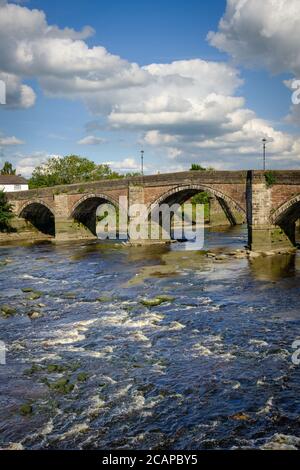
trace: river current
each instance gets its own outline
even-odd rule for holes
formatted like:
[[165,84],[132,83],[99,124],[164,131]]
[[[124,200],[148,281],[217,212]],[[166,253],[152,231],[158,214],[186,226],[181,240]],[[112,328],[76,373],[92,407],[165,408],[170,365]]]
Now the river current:
[[[300,447],[300,367],[292,362],[293,344],[300,336],[300,265],[299,254],[249,260],[232,258],[216,261],[192,244],[176,244],[169,246],[131,247],[101,242],[84,242],[61,244],[44,242],[0,247],[0,304],[7,313],[0,315],[0,340],[6,345],[6,364],[0,365],[0,448],[42,449],[205,449],[263,448],[284,444],[287,448]],[[206,230],[205,248],[223,251],[243,248],[246,242],[246,229],[235,228],[217,232]]]

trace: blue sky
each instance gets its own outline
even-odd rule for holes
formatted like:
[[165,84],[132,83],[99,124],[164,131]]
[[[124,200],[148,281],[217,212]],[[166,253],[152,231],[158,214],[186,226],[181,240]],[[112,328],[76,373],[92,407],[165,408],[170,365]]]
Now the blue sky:
[[[291,91],[283,82],[296,76],[297,71],[284,62],[282,57],[274,57],[273,62],[265,55],[272,43],[283,45],[286,38],[275,29],[270,37],[258,36],[262,30],[261,18],[252,14],[249,31],[237,24],[227,28],[225,37],[218,25],[226,10],[227,2],[223,0],[200,1],[166,0],[112,1],[29,0],[15,5],[0,0],[4,20],[3,36],[8,42],[10,35],[16,43],[10,57],[0,50],[0,74],[12,74],[5,80],[18,80],[6,105],[0,105],[0,159],[11,159],[26,176],[50,155],[64,155],[73,153],[89,157],[98,163],[109,162],[118,171],[133,171],[139,169],[139,151],[144,147],[147,172],[177,171],[189,168],[190,163],[194,161],[219,168],[260,168],[261,137],[269,138],[270,167],[298,167],[298,135],[297,108],[287,122],[285,118],[289,114],[291,105]],[[80,31],[87,25],[94,29],[93,33],[79,38],[65,32],[68,43],[61,46],[63,28]],[[118,56],[113,65],[107,65],[107,56],[88,55],[99,46],[104,47],[108,55]],[[50,40],[43,44],[48,27],[57,26]],[[26,100],[20,90],[25,84],[32,90]],[[77,90],[78,77],[85,82],[85,92]],[[145,70],[151,64],[164,64],[164,68]],[[34,9],[44,12],[45,20],[35,16]],[[249,8],[255,7],[258,0],[246,0]],[[294,21],[292,11],[284,21]],[[210,30],[215,33],[213,39],[206,39]],[[227,20],[234,16],[232,11],[227,12]],[[95,93],[86,88],[96,86]],[[237,9],[241,2],[234,0]],[[104,92],[102,86],[104,78],[106,82]],[[246,41],[247,49],[240,47]],[[116,79],[118,84],[108,85]],[[186,111],[181,118],[181,109]]]

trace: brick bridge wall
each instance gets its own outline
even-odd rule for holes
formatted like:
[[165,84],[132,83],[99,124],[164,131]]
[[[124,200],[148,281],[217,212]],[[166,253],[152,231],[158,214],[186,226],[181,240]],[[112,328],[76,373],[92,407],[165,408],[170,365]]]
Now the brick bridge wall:
[[15,204],[16,211],[32,200],[38,200],[43,201],[49,205],[55,212],[55,207],[54,200],[56,195],[68,195],[68,209],[71,212],[73,206],[83,197],[90,194],[103,194],[117,201],[120,196],[127,195],[130,187],[135,186],[144,188],[144,199],[145,203],[150,205],[170,190],[191,185],[199,185],[199,187],[210,191],[226,198],[245,210],[246,206],[245,196],[247,172],[187,172],[140,177],[136,177],[128,179],[112,180],[106,180],[90,183],[85,183],[61,186],[57,186],[53,188],[42,188],[34,190],[12,193],[8,193],[9,200]]
[[260,247],[266,249],[291,244],[291,228],[286,220],[281,220],[279,225],[279,218],[283,219],[288,218],[291,213],[296,214],[294,209],[300,205],[300,171],[272,171],[273,179],[272,187],[267,186],[264,172],[258,171],[223,171],[210,171],[206,172],[187,172],[139,177],[117,180],[107,180],[90,183],[85,183],[13,193],[8,193],[8,198],[13,205],[15,214],[23,223],[22,214],[23,209],[29,204],[40,203],[47,207],[52,213],[55,219],[56,238],[61,240],[73,238],[88,238],[92,236],[91,231],[73,221],[74,210],[86,201],[90,201],[94,197],[106,199],[117,204],[120,196],[128,196],[129,204],[144,203],[148,206],[161,202],[167,197],[176,200],[184,191],[188,192],[205,190],[224,202],[232,212],[236,211],[242,214],[247,214],[249,233],[249,243],[254,250]]

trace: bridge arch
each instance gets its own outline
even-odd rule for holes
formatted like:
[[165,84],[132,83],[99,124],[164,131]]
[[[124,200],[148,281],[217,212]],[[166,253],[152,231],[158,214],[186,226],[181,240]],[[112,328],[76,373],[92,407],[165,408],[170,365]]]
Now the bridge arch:
[[280,223],[284,220],[289,219],[295,222],[299,217],[300,219],[300,194],[296,195],[298,196],[295,196],[280,206],[272,213],[271,217],[271,221],[274,225],[278,225]]
[[300,193],[287,201],[276,209],[271,215],[270,220],[271,224],[281,227],[284,232],[292,243],[294,244],[296,243],[295,230],[295,224],[298,219],[300,219]]
[[28,201],[23,205],[19,211],[18,216],[23,219],[30,223],[39,231],[47,235],[55,236],[55,218],[53,210],[48,204],[41,200],[37,199]]
[[156,206],[160,204],[165,203],[170,204],[177,203],[181,204],[188,200],[195,195],[201,192],[207,192],[216,197],[220,202],[225,213],[232,225],[235,225],[235,219],[232,213],[232,209],[234,209],[246,217],[246,213],[245,209],[238,204],[234,199],[215,188],[202,184],[189,184],[187,185],[180,185],[175,187],[163,194],[157,199],[148,206],[149,213]]
[[[203,184],[190,184],[186,185],[180,185],[175,187],[163,194],[153,203],[148,207],[151,209],[151,205],[154,206],[155,205],[160,204],[170,199],[172,199],[177,202],[181,199],[181,201],[187,200],[194,195],[200,192],[206,192],[210,193],[216,197],[225,201],[230,205],[235,207],[239,212],[246,213],[245,209],[238,204],[234,199],[222,192],[217,189],[207,185]],[[181,198],[177,197],[181,195]]]
[[80,200],[75,203],[71,210],[70,217],[79,223],[84,225],[93,235],[97,236],[96,226],[97,226],[97,208],[103,204],[111,203],[117,209],[119,205],[118,202],[113,198],[103,193],[96,193],[94,194],[87,194],[83,196]]
[[149,218],[157,207],[162,204],[167,204],[171,206],[174,204],[182,204],[187,201],[192,197],[202,192],[206,192],[215,197],[220,208],[221,213],[225,213],[226,219],[223,215],[223,219],[228,221],[231,226],[236,225],[242,221],[245,221],[246,217],[246,212],[244,208],[239,205],[236,201],[216,188],[201,183],[199,184],[189,184],[179,185],[167,191],[161,195],[153,202],[148,207]]

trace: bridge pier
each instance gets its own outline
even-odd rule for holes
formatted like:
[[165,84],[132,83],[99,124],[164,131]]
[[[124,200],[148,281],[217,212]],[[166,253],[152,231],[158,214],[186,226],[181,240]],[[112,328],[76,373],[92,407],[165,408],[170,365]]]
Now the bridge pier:
[[251,251],[269,251],[290,249],[294,247],[295,235],[295,227],[292,223],[286,230],[282,227],[270,223],[272,210],[272,191],[270,186],[268,188],[264,172],[259,172],[249,171],[247,181],[247,206],[248,240],[249,247]]
[[9,225],[9,232],[0,232],[0,241],[19,241],[34,240],[38,240],[43,238],[48,239],[50,235],[43,234],[35,227],[30,222],[23,218],[15,216],[10,222]]
[[27,238],[31,237],[35,238],[40,233],[37,228],[33,226],[30,222],[23,218],[19,217],[15,217],[11,220],[10,225],[13,231],[12,233],[18,233],[19,237],[23,238],[21,237]]
[[84,225],[78,222],[70,217],[70,208],[69,206],[70,200],[67,194],[54,195],[55,214],[56,212],[55,221],[55,240],[60,241],[66,241],[90,239],[97,239],[97,236]]
[[56,217],[55,222],[55,240],[60,241],[85,240],[83,239],[97,239],[97,236],[93,235],[84,225],[73,220],[65,217]]
[[146,220],[140,224],[136,224],[137,219],[139,216],[138,205],[145,205],[145,195],[144,186],[140,184],[129,184],[128,189],[128,208],[129,212],[128,221],[129,228],[128,239],[128,243],[133,246],[149,245],[159,243],[159,239],[154,241],[150,237],[150,226],[148,220]]
[[[137,220],[139,216],[138,205],[145,205],[145,193],[144,186],[140,185],[129,185],[128,190],[128,197],[129,215],[128,220],[129,226],[128,241],[130,245],[137,246],[164,244],[170,243],[171,239],[170,232],[166,233],[163,227],[152,219],[150,225],[150,219],[146,218],[143,223],[137,224]],[[145,214],[148,216],[151,214]]]

